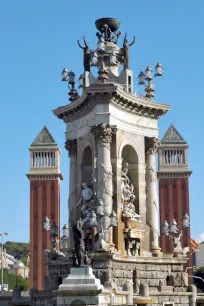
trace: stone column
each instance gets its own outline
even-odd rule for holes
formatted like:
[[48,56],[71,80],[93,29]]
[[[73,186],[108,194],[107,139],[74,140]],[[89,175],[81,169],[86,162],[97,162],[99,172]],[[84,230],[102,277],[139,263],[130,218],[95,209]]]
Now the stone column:
[[96,141],[98,150],[97,163],[97,199],[103,199],[104,204],[107,215],[103,217],[102,224],[104,230],[107,230],[110,224],[109,214],[110,215],[113,207],[112,198],[113,192],[112,179],[113,173],[112,175],[111,154],[111,149],[112,135],[115,134],[117,130],[115,126],[112,126],[108,124],[102,123],[91,127],[91,131],[95,136]]
[[157,138],[146,138],[146,162],[147,166],[146,171],[147,195],[147,223],[150,227],[150,249],[153,253],[157,253],[160,252],[159,244],[158,239],[158,222],[159,210],[158,206],[157,185],[156,163],[155,154],[157,153],[159,146],[159,142]]
[[70,168],[69,187],[69,198],[68,202],[69,216],[69,222],[71,226],[76,225],[77,219],[77,206],[76,208],[77,200],[77,143],[76,139],[72,140],[67,140],[65,143],[65,147],[68,151],[68,154],[70,158]]

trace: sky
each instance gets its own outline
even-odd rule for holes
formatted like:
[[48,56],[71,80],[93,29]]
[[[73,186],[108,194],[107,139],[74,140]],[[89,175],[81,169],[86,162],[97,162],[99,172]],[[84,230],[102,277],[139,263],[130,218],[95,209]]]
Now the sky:
[[171,110],[159,120],[160,138],[172,122],[189,144],[189,167],[193,172],[190,179],[191,233],[193,239],[204,232],[203,218],[204,214],[203,196],[204,184],[203,174],[204,170],[203,159],[204,145],[202,133],[204,107],[203,94],[204,52],[203,17],[204,1],[178,0],[167,1],[161,0],[147,1],[131,0],[126,1],[116,0],[99,2],[91,0],[66,1],[42,0],[28,1],[24,0],[0,0],[0,133],[1,147],[0,151],[1,171],[0,198],[0,232],[10,232],[7,240],[25,242],[29,241],[29,181],[26,176],[29,171],[29,153],[28,148],[42,128],[46,125],[62,151],[61,162],[61,168],[64,178],[61,184],[61,226],[68,221],[68,207],[69,161],[67,153],[64,147],[65,137],[65,124],[54,116],[52,110],[68,103],[67,85],[61,82],[61,72],[64,67],[74,71],[78,78],[83,71],[82,51],[77,44],[77,40],[85,36],[93,50],[96,46],[96,35],[95,20],[102,17],[114,17],[121,20],[121,30],[128,33],[130,41],[135,34],[136,42],[131,49],[131,68],[134,73],[134,87],[138,90],[137,79],[138,73],[148,65],[155,66],[157,62],[161,62],[164,68],[164,76],[158,79],[155,85],[156,89],[156,101],[171,104]]

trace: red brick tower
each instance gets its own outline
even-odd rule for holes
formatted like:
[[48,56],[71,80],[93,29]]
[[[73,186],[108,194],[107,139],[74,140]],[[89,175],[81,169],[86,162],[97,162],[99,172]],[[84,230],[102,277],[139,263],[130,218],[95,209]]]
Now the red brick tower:
[[47,267],[43,265],[44,256],[43,254],[43,250],[50,249],[50,237],[49,233],[43,230],[43,220],[47,215],[51,222],[55,222],[59,231],[60,225],[59,215],[60,211],[60,180],[63,179],[60,170],[60,158],[61,152],[55,141],[46,127],[45,126],[34,141],[29,149],[30,153],[30,173],[26,175],[30,181],[30,275],[29,279],[30,283],[30,288],[36,288],[40,290],[44,288],[44,277],[47,273]]
[[[179,231],[182,227],[182,218],[186,212],[190,216],[189,201],[189,184],[188,180],[192,172],[188,170],[188,145],[184,139],[172,124],[171,124],[161,141],[159,152],[159,170],[158,174],[159,184],[160,212],[160,234],[161,232],[161,228],[165,220],[170,224],[173,218],[178,223]],[[169,240],[167,236],[161,234],[160,242],[162,251],[166,253],[173,252],[174,246],[172,240]],[[190,228],[188,228],[183,230],[183,236],[181,239],[182,248],[189,246],[190,238]],[[188,264],[189,267],[190,262]]]

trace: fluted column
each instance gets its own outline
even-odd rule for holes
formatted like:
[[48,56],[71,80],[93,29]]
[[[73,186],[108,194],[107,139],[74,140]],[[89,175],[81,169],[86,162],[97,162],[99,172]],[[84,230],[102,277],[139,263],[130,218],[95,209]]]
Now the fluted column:
[[111,152],[112,135],[115,134],[117,130],[115,126],[110,126],[112,125],[102,123],[94,126],[91,128],[91,132],[95,135],[95,140],[96,138],[98,156],[97,157],[97,199],[103,199],[104,204],[107,214],[107,215],[103,217],[102,224],[104,230],[108,229],[110,223],[109,216],[111,213],[113,208],[112,197],[113,193],[112,178]]
[[146,138],[146,162],[147,166],[146,171],[147,195],[147,223],[150,227],[150,248],[153,253],[161,252],[160,251],[158,237],[158,226],[159,210],[158,206],[157,185],[156,162],[155,155],[158,151],[159,146],[159,142],[157,138],[153,137],[155,138]]
[[72,140],[67,140],[65,143],[65,147],[68,151],[68,154],[70,158],[70,168],[69,187],[69,198],[68,202],[69,216],[69,222],[71,226],[75,225],[77,221],[77,206],[76,208],[77,200],[77,143],[76,139]]

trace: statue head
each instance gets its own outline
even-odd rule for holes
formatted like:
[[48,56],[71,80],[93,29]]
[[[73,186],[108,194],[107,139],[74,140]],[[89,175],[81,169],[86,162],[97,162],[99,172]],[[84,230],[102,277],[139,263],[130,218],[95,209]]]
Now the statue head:
[[97,205],[102,206],[104,206],[103,198],[102,200],[101,198],[97,200]]
[[83,189],[88,188],[88,184],[84,181],[82,183],[82,187]]

